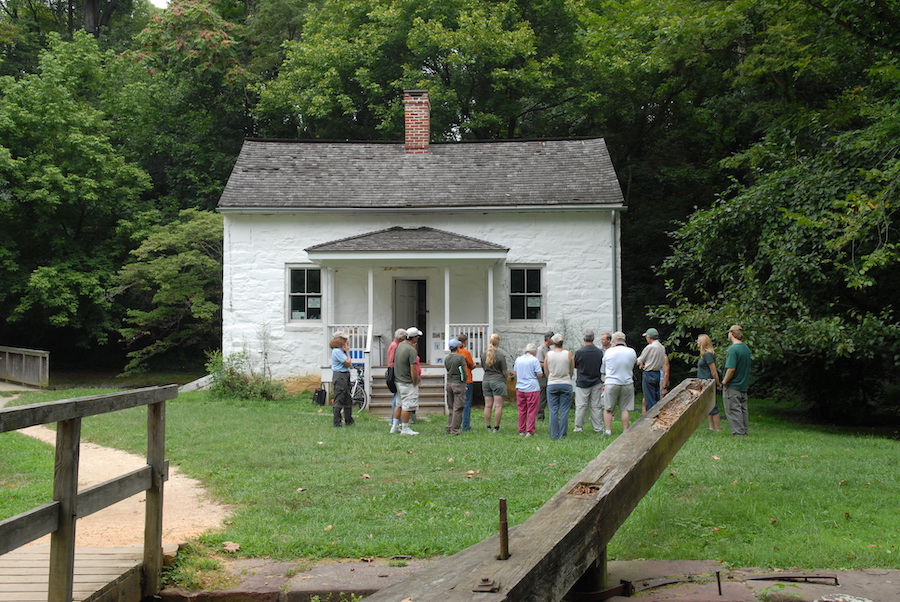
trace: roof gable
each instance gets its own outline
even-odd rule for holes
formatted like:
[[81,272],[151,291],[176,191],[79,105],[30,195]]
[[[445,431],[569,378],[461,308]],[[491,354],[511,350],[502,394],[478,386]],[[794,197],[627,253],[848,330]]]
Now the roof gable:
[[220,211],[233,211],[410,210],[447,210],[459,208],[522,209],[533,207],[620,207],[625,203],[605,144],[601,138],[586,139],[472,142],[432,144],[428,153],[407,154],[402,143],[246,140],[219,202]]

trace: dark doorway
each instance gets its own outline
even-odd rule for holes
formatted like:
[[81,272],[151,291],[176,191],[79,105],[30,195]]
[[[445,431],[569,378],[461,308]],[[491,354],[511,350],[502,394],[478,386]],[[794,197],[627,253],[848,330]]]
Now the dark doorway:
[[[428,332],[428,313],[426,303],[426,280],[396,279],[394,285],[394,310],[393,315],[394,329],[415,326],[424,333]],[[423,334],[419,339],[417,347],[419,358],[422,363],[428,363],[427,348],[428,334]]]

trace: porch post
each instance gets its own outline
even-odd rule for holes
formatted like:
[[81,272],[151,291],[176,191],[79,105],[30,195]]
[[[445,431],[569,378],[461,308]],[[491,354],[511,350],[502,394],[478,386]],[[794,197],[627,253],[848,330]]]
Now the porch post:
[[451,336],[450,329],[450,272],[449,267],[445,267],[444,272],[444,321],[445,325],[444,330],[445,335],[443,344],[445,351],[447,348],[447,342]]
[[373,328],[374,320],[374,270],[370,267],[368,271],[368,324],[370,329]]
[[495,264],[489,264],[487,271],[487,289],[488,293],[487,298],[487,310],[488,332],[485,334],[489,337],[494,331],[494,275],[493,270]]
[[335,323],[335,293],[334,295],[335,286],[334,282],[335,276],[334,268],[325,268],[326,305],[325,309],[326,313],[326,326],[324,334],[323,348],[326,359],[326,363],[330,364],[330,358],[328,345],[331,338],[331,328]]

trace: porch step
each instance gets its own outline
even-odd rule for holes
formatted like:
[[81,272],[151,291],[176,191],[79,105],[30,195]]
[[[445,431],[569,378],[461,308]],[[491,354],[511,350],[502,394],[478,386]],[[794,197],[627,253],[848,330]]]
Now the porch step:
[[[421,376],[418,415],[425,415],[446,414],[444,382],[444,375],[430,375],[426,373]],[[374,366],[372,370],[371,397],[368,409],[372,414],[386,417],[390,416],[393,394],[388,388],[385,381],[386,366]]]

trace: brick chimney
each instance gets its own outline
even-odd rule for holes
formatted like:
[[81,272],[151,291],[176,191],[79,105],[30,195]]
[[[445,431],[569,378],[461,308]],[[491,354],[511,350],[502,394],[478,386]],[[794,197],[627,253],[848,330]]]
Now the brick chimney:
[[430,137],[430,103],[427,90],[405,90],[404,95],[405,121],[405,148],[407,154],[421,154],[428,153]]

